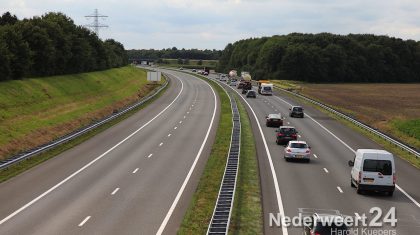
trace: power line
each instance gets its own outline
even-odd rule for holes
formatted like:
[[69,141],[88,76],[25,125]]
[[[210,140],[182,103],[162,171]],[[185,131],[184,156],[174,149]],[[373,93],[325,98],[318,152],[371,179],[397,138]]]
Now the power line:
[[102,28],[106,28],[110,26],[99,23],[99,19],[102,18],[106,18],[109,16],[102,15],[98,13],[98,9],[95,9],[93,14],[85,16],[87,18],[93,18],[93,22],[94,23],[85,25],[87,27],[92,28],[92,29],[96,34],[99,38],[99,29]]

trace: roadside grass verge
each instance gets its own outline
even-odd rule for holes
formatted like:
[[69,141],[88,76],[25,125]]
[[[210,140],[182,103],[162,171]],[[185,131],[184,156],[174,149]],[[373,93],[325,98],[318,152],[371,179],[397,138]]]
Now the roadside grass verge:
[[185,214],[181,225],[178,234],[206,234],[211,217],[213,212],[220,186],[221,181],[223,176],[228,154],[232,129],[232,116],[231,105],[228,96],[223,89],[213,81],[194,75],[199,78],[209,82],[218,94],[221,104],[220,117],[215,139],[211,152],[199,182],[188,209]]
[[376,135],[368,131],[363,129],[349,121],[334,114],[320,107],[301,98],[294,96],[290,94],[284,93],[289,97],[293,99],[298,100],[303,103],[311,106],[317,109],[326,114],[330,117],[344,124],[354,130],[364,135],[372,140],[381,146],[386,150],[393,153],[403,159],[407,161],[416,168],[420,169],[420,158],[418,158],[412,154],[391,143]]
[[239,101],[235,95],[241,119],[241,148],[236,193],[233,208],[229,234],[263,234],[263,221],[260,185],[258,162],[257,163],[255,142],[249,118],[243,104]]
[[56,156],[61,153],[78,145],[100,133],[105,130],[117,124],[145,107],[160,97],[168,88],[170,85],[169,83],[162,91],[154,97],[136,108],[114,119],[109,122],[104,124],[99,127],[92,130],[76,138],[44,152],[38,155],[13,165],[0,171],[0,182],[5,181],[31,168]]
[[133,103],[153,90],[158,85],[148,84],[145,70],[128,66],[109,70],[69,75],[35,78],[0,82],[0,160],[19,152],[33,148],[69,133],[96,120],[100,119],[127,105]]

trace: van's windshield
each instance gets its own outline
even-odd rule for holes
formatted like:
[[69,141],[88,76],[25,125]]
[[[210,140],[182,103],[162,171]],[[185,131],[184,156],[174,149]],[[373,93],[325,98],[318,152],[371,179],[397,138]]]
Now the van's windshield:
[[366,159],[365,161],[364,159],[363,170],[363,171],[372,172],[379,172],[383,174],[384,175],[392,175],[392,165],[391,161],[387,160],[382,160]]

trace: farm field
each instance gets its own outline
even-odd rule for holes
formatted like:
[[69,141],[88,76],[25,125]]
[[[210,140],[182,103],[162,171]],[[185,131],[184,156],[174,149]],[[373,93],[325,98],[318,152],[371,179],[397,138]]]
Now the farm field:
[[287,82],[280,81],[275,84],[283,84],[284,87],[289,87],[305,95],[320,101],[348,114],[380,130],[390,134],[417,148],[420,148],[420,84],[314,84]]

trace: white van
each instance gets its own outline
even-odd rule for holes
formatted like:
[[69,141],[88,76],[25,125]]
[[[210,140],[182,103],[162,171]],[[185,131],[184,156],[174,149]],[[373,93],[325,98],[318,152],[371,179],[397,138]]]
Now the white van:
[[395,167],[394,158],[392,154],[384,150],[370,149],[358,149],[355,156],[354,161],[348,161],[349,166],[352,166],[351,175],[351,186],[357,188],[357,193],[361,194],[365,191],[385,192],[390,196],[392,196],[395,189],[396,178],[395,171]]
[[260,88],[259,93],[263,95],[272,95],[273,89],[273,84],[272,84],[265,83],[261,84]]

